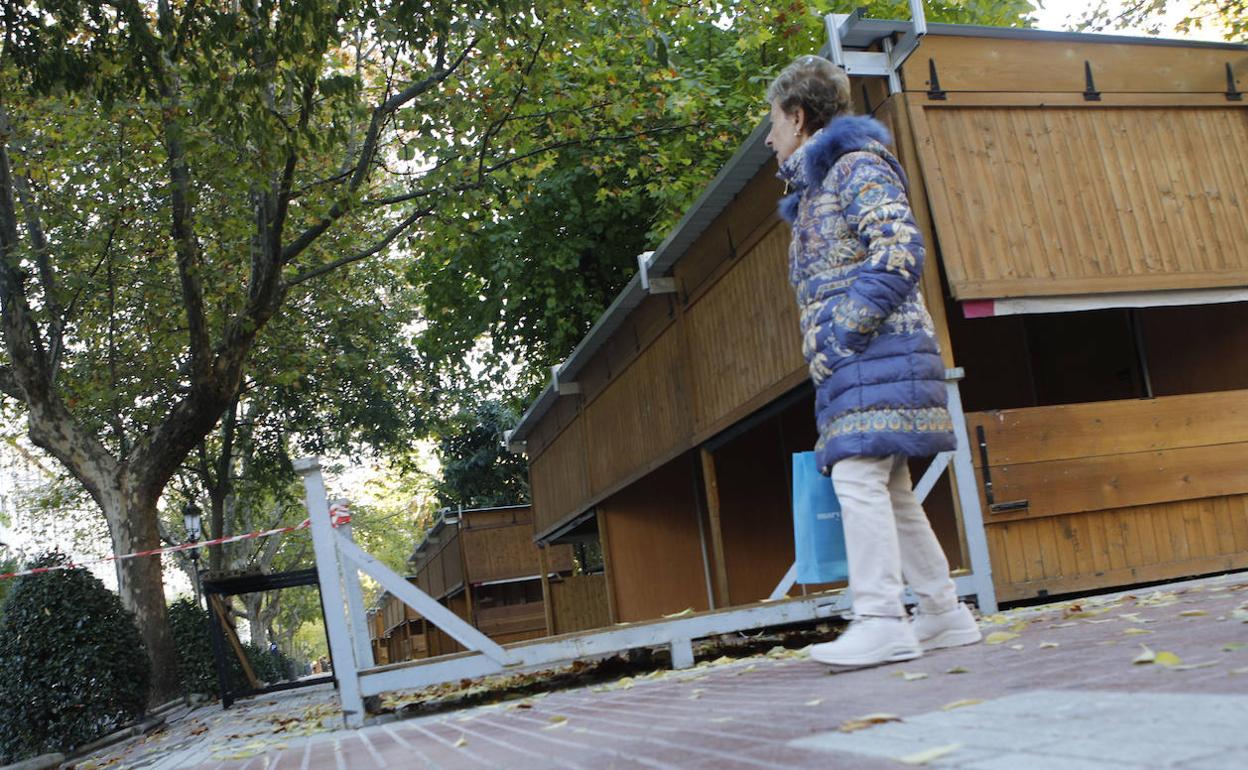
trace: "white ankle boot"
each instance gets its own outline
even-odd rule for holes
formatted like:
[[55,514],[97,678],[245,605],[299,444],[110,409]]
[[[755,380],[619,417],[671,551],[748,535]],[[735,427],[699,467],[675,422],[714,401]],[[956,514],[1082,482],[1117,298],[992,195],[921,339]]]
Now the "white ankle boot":
[[965,604],[959,603],[954,609],[938,614],[918,612],[913,619],[913,630],[924,651],[971,644],[979,641],[983,636],[973,616]]
[[914,659],[922,655],[922,650],[908,620],[903,617],[859,617],[834,641],[816,645],[811,648],[811,658],[823,664],[840,668],[856,668]]

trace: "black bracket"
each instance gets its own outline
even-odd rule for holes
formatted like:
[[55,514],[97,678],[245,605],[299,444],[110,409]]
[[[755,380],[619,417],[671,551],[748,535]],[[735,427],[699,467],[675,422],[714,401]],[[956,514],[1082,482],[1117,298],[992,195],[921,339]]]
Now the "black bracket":
[[1228,61],[1225,65],[1227,88],[1225,95],[1228,101],[1242,101],[1244,95],[1237,88],[1231,64]]
[[1085,74],[1085,89],[1083,93],[1083,98],[1087,101],[1101,101],[1101,92],[1096,89],[1091,68],[1089,61],[1085,60],[1084,64]]
[[934,100],[947,100],[947,94],[940,86],[937,70],[933,59],[929,58],[929,89],[927,93],[928,98]]
[[975,427],[978,442],[983,474],[983,482],[985,499],[988,504],[990,512],[999,513],[1021,510],[1030,507],[1027,499],[1015,501],[996,503],[992,483],[984,427],[980,425]]

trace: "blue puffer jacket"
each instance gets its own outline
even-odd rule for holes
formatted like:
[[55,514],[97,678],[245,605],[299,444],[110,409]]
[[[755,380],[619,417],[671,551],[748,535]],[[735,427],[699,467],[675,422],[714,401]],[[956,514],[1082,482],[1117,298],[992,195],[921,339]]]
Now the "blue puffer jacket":
[[904,171],[885,145],[891,139],[882,124],[868,117],[839,117],[817,132],[782,164],[779,175],[792,192],[781,201],[780,212],[792,225],[789,268],[800,311],[804,353],[816,390],[816,417],[820,437],[816,448],[820,470],[829,475],[833,464],[848,456],[929,455],[956,447],[943,379],[944,370],[931,319],[917,286],[924,263],[924,244],[906,198]]

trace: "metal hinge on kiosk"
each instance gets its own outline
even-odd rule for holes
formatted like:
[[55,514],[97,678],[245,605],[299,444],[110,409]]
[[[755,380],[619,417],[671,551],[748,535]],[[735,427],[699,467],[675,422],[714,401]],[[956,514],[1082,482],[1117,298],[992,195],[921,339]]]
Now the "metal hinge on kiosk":
[[[927,29],[922,0],[910,0],[911,19],[906,27],[898,33],[896,29],[877,35],[868,34],[866,39],[860,40],[862,34],[854,35],[861,28],[868,27],[870,20],[865,20],[865,8],[859,8],[850,14],[829,14],[825,16],[825,27],[828,38],[829,53],[828,58],[852,76],[876,76],[888,78],[890,94],[902,91],[898,73],[901,67],[918,46]],[[847,40],[855,40],[854,48],[867,47],[879,43],[882,51],[847,50]]]

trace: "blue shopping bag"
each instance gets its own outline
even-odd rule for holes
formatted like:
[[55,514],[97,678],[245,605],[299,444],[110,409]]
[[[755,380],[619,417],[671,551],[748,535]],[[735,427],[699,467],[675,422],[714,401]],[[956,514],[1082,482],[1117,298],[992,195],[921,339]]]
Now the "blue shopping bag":
[[804,584],[828,583],[846,580],[848,576],[848,566],[840,506],[831,479],[819,473],[815,452],[803,452],[793,454],[792,477],[794,530],[796,561],[796,582]]

